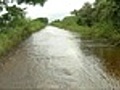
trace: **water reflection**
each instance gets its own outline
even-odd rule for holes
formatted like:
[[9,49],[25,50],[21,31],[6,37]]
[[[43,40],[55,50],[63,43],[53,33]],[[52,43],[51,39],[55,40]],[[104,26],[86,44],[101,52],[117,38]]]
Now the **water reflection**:
[[111,47],[83,47],[84,52],[86,55],[90,55],[90,54],[95,56],[99,58],[101,66],[101,67],[106,73],[114,78],[117,78],[115,79],[120,80],[120,48],[114,47],[115,48]]
[[[116,80],[112,77],[116,77],[119,76],[119,54],[118,49],[96,48],[92,46],[92,48],[86,48],[82,49],[78,47],[82,44],[80,39],[74,34],[65,30],[53,27],[46,27],[45,29],[32,35],[29,39],[22,43],[19,48],[7,57],[8,56],[5,57],[6,61],[4,65],[0,66],[0,89],[3,88],[11,88],[9,89],[21,88],[22,90],[27,89],[51,90],[114,90],[112,89],[117,88],[120,86],[119,81]],[[83,45],[84,47],[86,44]]]

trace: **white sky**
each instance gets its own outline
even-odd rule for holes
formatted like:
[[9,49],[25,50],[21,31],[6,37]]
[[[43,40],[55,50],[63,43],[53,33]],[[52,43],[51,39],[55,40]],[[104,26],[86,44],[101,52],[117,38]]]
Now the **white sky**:
[[95,0],[49,0],[45,3],[44,7],[40,7],[39,5],[35,6],[29,6],[29,7],[26,11],[28,12],[27,16],[32,18],[43,17],[48,17],[50,21],[57,19],[61,19],[66,16],[71,14],[69,13],[75,9],[77,9],[81,8],[84,3],[87,2],[93,3]]
[[[48,0],[42,8],[40,5],[32,6],[28,5],[27,8],[26,13],[27,11],[27,17],[29,17],[33,19],[39,17],[45,17],[49,18],[50,21],[52,21],[56,19],[61,19],[66,16],[70,15],[70,12],[74,10],[75,9],[80,9],[86,1],[87,2],[93,3],[95,0]],[[27,6],[23,4],[22,7],[26,7]]]

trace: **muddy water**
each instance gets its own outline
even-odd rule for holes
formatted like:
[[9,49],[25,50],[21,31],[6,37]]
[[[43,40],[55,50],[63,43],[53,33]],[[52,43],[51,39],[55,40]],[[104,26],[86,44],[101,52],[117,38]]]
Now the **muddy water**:
[[13,52],[4,58],[5,62],[1,62],[0,65],[0,88],[7,89],[17,89],[19,88],[23,90],[29,89],[48,90],[119,90],[120,82],[119,75],[120,77],[120,59],[119,52],[120,54],[120,49],[106,48],[87,48],[82,48],[85,46],[81,44],[82,42],[77,36],[67,31],[57,28],[49,26],[43,30],[34,34],[27,40],[23,43]]

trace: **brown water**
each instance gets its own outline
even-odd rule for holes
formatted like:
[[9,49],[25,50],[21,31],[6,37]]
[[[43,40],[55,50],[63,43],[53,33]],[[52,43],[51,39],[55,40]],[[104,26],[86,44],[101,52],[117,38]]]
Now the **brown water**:
[[23,90],[29,89],[48,90],[119,90],[120,88],[120,54],[120,49],[118,48],[113,48],[89,47],[85,47],[85,44],[82,44],[82,42],[76,35],[64,30],[57,28],[49,26],[43,30],[34,34],[27,40],[18,47],[15,51],[10,53],[9,55],[4,58],[5,62],[1,62],[0,65],[0,89],[4,88],[5,89],[17,89],[19,88]]

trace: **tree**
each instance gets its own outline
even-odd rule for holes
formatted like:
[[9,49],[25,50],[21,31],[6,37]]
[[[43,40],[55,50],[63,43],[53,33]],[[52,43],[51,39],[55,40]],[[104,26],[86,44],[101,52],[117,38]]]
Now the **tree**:
[[82,8],[78,10],[75,10],[71,13],[73,14],[77,17],[79,18],[77,22],[79,25],[84,25],[91,26],[97,23],[101,23],[103,22],[112,24],[116,30],[120,28],[120,20],[119,22],[120,16],[120,4],[119,0],[96,0],[94,4],[92,5],[89,3],[85,3],[85,4]]
[[7,5],[10,3],[17,2],[18,4],[22,4],[23,3],[35,5],[35,4],[39,4],[43,6],[43,4],[44,4],[46,0],[0,0],[0,12],[4,11],[3,10],[4,7],[7,11],[7,13],[6,13],[1,16],[0,17],[0,26],[4,26],[8,24],[9,23],[13,22],[14,21],[25,17],[24,9],[22,9],[16,6],[16,5],[11,6]]
[[40,21],[44,23],[48,24],[48,19],[44,17],[45,18],[39,18],[33,20],[35,21]]
[[119,22],[120,16],[120,1],[118,0],[107,0],[111,5],[111,11],[112,15],[111,18],[113,22],[113,24],[114,24],[116,28],[120,28],[120,20]]
[[40,4],[42,7],[47,0],[0,0],[0,11],[4,10],[2,9],[4,8],[8,7],[6,8],[10,7],[7,5],[10,3],[16,2],[18,4],[26,3],[27,4],[32,4],[33,5]]
[[119,22],[120,16],[120,2],[117,0],[96,0],[95,5],[94,3],[95,10],[94,14],[95,13],[96,20],[99,22],[103,21],[110,22],[111,22],[116,29],[119,29],[120,27],[120,20]]
[[46,1],[47,0],[17,0],[18,5],[19,4],[23,3],[35,5],[35,4],[39,4],[43,6]]
[[42,7],[43,5],[44,4],[46,0],[0,0],[0,12],[2,12],[4,8],[5,10],[6,8],[7,13],[4,14],[0,16],[0,25],[1,29],[0,27],[0,32],[7,30],[9,29],[7,28],[13,28],[17,25],[21,25],[25,20],[25,16],[24,9],[22,9],[16,6],[16,5],[11,6],[7,5],[10,3],[17,2],[18,4],[22,4],[23,3],[35,5],[36,4],[40,4]]
[[86,2],[82,8],[78,10],[74,10],[74,11],[70,13],[74,14],[77,18],[78,16],[78,19],[77,24],[81,25],[92,26],[92,21],[93,23],[92,19],[93,21],[92,13],[93,9],[91,4],[87,2],[87,4]]

